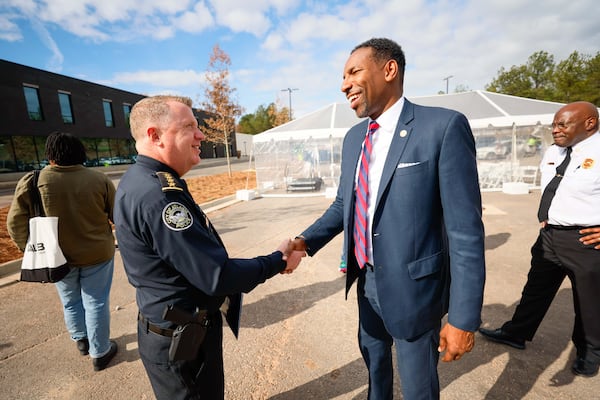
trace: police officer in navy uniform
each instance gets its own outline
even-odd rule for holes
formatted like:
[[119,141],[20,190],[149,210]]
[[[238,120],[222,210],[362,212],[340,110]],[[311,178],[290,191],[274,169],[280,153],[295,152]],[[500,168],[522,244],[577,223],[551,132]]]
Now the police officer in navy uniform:
[[591,103],[580,101],[565,105],[555,115],[552,127],[554,143],[546,152],[541,163],[543,194],[538,215],[541,225],[539,236],[532,248],[531,266],[521,299],[511,319],[496,329],[479,328],[482,335],[491,340],[519,349],[525,349],[525,341],[531,341],[566,276],[572,281],[575,316],[572,338],[577,354],[571,368],[574,374],[586,377],[596,376],[600,365],[600,314],[597,309],[600,302],[600,135],[598,129],[598,108]]
[[[136,289],[136,298],[139,309],[138,322],[138,344],[139,352],[157,399],[224,399],[224,379],[222,345],[222,311],[236,337],[238,332],[242,292],[247,292],[280,272],[288,273],[297,267],[300,259],[297,253],[290,255],[288,238],[271,254],[250,259],[234,259],[229,257],[223,243],[206,216],[194,201],[182,176],[200,161],[200,142],[204,139],[192,110],[190,98],[172,96],[156,96],[146,98],[136,103],[131,112],[130,123],[138,154],[137,162],[129,168],[119,183],[115,201],[114,219],[119,247],[129,281]],[[196,354],[185,354],[187,359],[169,359],[169,352],[178,324],[165,318],[164,313],[171,306],[189,316],[197,312],[207,313],[202,322],[204,337]]]

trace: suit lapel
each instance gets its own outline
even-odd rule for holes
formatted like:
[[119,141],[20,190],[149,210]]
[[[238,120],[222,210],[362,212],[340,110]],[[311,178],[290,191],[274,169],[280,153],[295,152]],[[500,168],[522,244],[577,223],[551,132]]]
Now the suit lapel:
[[375,211],[377,210],[380,200],[394,173],[406,146],[412,135],[413,128],[410,125],[414,118],[414,106],[412,103],[405,99],[404,105],[395,130],[394,134],[384,166],[377,195]]

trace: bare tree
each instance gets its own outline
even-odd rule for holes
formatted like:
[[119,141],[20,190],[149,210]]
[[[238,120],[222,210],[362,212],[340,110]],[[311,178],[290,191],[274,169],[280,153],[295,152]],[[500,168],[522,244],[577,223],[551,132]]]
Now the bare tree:
[[235,132],[235,119],[242,114],[243,110],[233,97],[236,89],[229,86],[229,68],[231,64],[230,57],[216,44],[213,48],[213,52],[209,60],[206,76],[205,100],[202,104],[202,108],[210,117],[203,119],[207,126],[202,130],[206,136],[208,141],[224,144],[226,154],[229,176],[232,176],[230,157],[230,145],[233,139]]

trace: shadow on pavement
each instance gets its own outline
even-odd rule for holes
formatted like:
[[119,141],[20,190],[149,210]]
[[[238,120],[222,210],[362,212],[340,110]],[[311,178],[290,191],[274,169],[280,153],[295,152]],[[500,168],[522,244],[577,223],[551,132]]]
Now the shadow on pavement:
[[270,325],[283,321],[312,307],[320,300],[330,296],[345,289],[345,276],[341,276],[331,281],[313,283],[309,285],[293,289],[287,290],[266,296],[260,300],[250,304],[244,304],[242,318],[242,326],[246,328],[251,328],[260,329]]
[[[464,375],[484,365],[497,362],[496,358],[508,357],[508,360],[495,379],[493,385],[487,392],[484,399],[491,400],[521,399],[526,397],[543,372],[560,357],[561,353],[569,346],[573,318],[565,318],[566,309],[572,310],[571,289],[562,289],[557,295],[544,321],[533,342],[528,342],[527,350],[519,350],[503,345],[491,342],[476,333],[476,345],[472,353],[460,361],[446,364],[440,361],[439,367],[441,391]],[[367,384],[368,380],[366,369],[363,360],[359,358],[314,380],[283,393],[270,397],[269,400],[294,400],[302,398],[329,399],[349,393]],[[510,318],[517,303],[509,307],[501,304],[485,305],[482,314],[495,323],[486,325],[495,327]],[[561,370],[552,377],[550,386],[560,386],[573,383],[574,377],[570,370],[570,360]],[[323,293],[302,302],[302,310],[310,306],[316,298],[327,294],[327,285],[332,285],[333,281],[325,284]],[[367,397],[366,389],[353,399],[363,399]],[[309,285],[307,289],[317,293],[321,292],[315,285]],[[399,387],[397,374],[395,374],[395,393]],[[296,297],[298,292],[289,294],[297,299],[303,297]],[[286,319],[282,312],[279,319]],[[568,359],[574,358],[574,350]],[[266,303],[272,301],[265,298]],[[478,384],[484,385],[485,381]]]
[[[520,350],[490,341],[476,333],[476,345],[472,353],[460,362],[444,365],[440,364],[440,378],[442,387],[448,386],[455,380],[481,366],[491,363],[497,363],[496,358],[509,358],[483,399],[489,400],[524,399],[545,370],[558,359],[568,346],[570,341],[572,325],[572,310],[571,289],[562,289],[555,298],[541,326],[532,342],[527,342],[526,350]],[[485,305],[482,312],[485,327],[494,328],[499,327],[505,321],[510,319],[517,303],[509,307],[502,304]],[[570,371],[570,362],[551,380],[567,384],[573,381],[574,377]]]
[[500,233],[489,235],[488,234],[485,238],[485,250],[492,250],[501,246],[507,243],[511,235],[512,234],[508,233],[502,232],[504,233]]
[[[367,380],[365,365],[363,359],[359,358],[316,379],[290,390],[276,395],[269,398],[269,400],[293,400],[314,398],[315,399],[331,399],[340,396],[357,389],[365,385]],[[356,399],[365,399],[367,395],[366,390],[354,397]],[[362,379],[355,379],[360,375]]]

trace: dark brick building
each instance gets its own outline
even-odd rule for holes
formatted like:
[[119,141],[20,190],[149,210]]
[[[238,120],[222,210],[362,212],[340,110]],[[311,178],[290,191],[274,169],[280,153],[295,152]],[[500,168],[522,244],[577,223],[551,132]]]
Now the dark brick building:
[[[136,155],[134,143],[129,130],[129,114],[133,105],[145,96],[34,68],[29,67],[4,60],[0,60],[0,150],[0,172],[20,172],[43,167],[48,162],[44,158],[45,137],[51,132],[57,130],[70,133],[80,138],[86,147],[89,166],[96,166],[133,163]],[[221,157],[225,155],[223,145],[216,145],[206,142],[202,142],[202,158]],[[201,125],[206,114],[196,112]]]

